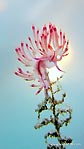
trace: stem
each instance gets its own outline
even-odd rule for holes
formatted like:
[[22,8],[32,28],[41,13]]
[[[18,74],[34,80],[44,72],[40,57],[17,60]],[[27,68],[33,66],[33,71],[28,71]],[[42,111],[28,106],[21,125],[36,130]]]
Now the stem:
[[[52,87],[54,83],[52,83],[51,85],[50,83],[50,86],[49,90],[46,90],[46,95],[47,95],[45,99],[44,100],[41,104],[38,104],[38,108],[34,111],[38,112],[38,114],[39,122],[35,125],[35,129],[42,128],[40,127],[46,126],[51,123],[54,125],[55,129],[56,130],[48,132],[45,136],[45,140],[47,141],[45,141],[47,144],[47,149],[66,149],[65,146],[65,144],[69,144],[72,143],[72,139],[71,138],[63,137],[62,138],[61,131],[61,127],[63,127],[64,123],[66,127],[70,121],[72,117],[71,118],[72,109],[68,108],[70,109],[62,109],[58,108],[59,104],[63,104],[63,103],[65,99],[66,95],[64,92],[62,95],[62,99],[60,100],[56,100],[54,95],[58,93],[59,92],[61,92],[61,90],[60,86],[57,85],[57,91],[54,92],[53,87]],[[42,112],[47,111],[49,110],[52,111],[52,115],[50,115],[50,118],[44,118],[41,122],[41,118],[40,116]],[[49,144],[47,140],[48,137],[51,137],[49,138],[55,137],[57,139],[58,143],[58,145],[53,144]],[[61,120],[60,120],[59,116],[63,114],[67,114],[67,112],[69,116],[68,117],[68,118]],[[49,95],[50,92],[50,97]],[[57,81],[59,81],[58,79]],[[50,104],[50,108],[49,106]]]

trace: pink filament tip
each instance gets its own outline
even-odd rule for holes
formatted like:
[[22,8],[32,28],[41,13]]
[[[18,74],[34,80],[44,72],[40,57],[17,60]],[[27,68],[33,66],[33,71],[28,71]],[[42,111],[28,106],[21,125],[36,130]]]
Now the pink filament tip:
[[22,69],[20,68],[18,68],[20,74],[21,72],[22,74]]
[[69,41],[67,41],[67,46],[69,43]]
[[63,39],[65,39],[65,35],[63,35]]
[[28,47],[30,48],[31,51],[32,49],[32,47]]
[[48,48],[51,49],[52,49],[51,45],[49,44],[48,43]]
[[60,35],[62,35],[62,31],[60,29]]
[[50,33],[54,32],[52,31],[54,30],[50,29]]
[[47,39],[47,36],[44,36],[45,39]]
[[21,47],[25,46],[24,45],[23,41],[21,44]]
[[31,87],[35,87],[34,83],[33,85],[32,83]]
[[31,41],[31,39],[32,38],[28,37],[29,41]]
[[18,52],[18,49],[16,47],[15,51]]
[[26,42],[26,46],[28,49],[28,44]]
[[32,30],[35,30],[35,26],[33,24],[32,26]]
[[18,60],[19,61],[21,62],[21,59],[19,57]]
[[54,27],[53,30],[56,31],[56,27]]
[[19,51],[22,51],[20,50],[22,49],[18,48]]
[[18,75],[18,72],[15,72],[15,75]]
[[47,29],[45,25],[43,28],[44,31]]
[[21,55],[24,57],[25,59],[25,55]]
[[37,30],[37,34],[39,34],[39,30]]
[[50,22],[49,27],[50,29],[52,25],[52,24]]
[[44,34],[42,34],[42,37],[44,37]]
[[39,44],[42,45],[41,41],[39,41]]
[[37,41],[35,39],[35,44],[37,44]]

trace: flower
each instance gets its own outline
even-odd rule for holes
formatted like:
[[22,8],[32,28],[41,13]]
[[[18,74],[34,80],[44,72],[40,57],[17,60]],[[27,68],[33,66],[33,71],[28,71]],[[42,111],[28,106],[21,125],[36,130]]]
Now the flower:
[[40,91],[44,88],[45,92],[49,87],[50,81],[48,75],[47,68],[52,68],[50,67],[56,66],[56,67],[59,71],[63,71],[58,67],[57,62],[61,61],[63,57],[68,55],[67,50],[68,52],[68,47],[69,41],[66,41],[65,34],[60,30],[59,34],[56,27],[56,26],[50,23],[48,27],[46,27],[46,25],[43,26],[42,31],[37,30],[33,24],[32,28],[34,39],[34,41],[32,41],[31,37],[28,37],[28,40],[29,44],[25,43],[21,43],[21,44],[17,49],[16,47],[16,51],[18,58],[18,60],[25,65],[29,69],[30,67],[30,71],[28,71],[24,72],[21,68],[17,68],[19,69],[14,73],[18,76],[22,77],[26,80],[30,81],[37,80],[38,83],[37,84],[33,84],[30,86],[35,87],[39,87],[39,89],[36,94],[40,93]]

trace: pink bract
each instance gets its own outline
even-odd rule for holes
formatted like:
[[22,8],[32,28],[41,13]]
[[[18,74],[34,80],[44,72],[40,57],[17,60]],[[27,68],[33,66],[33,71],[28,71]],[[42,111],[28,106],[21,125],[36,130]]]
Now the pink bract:
[[14,73],[18,76],[22,77],[26,80],[30,81],[34,81],[37,80],[37,83],[31,85],[31,87],[37,87],[39,88],[36,94],[40,93],[40,91],[44,88],[45,91],[49,88],[50,82],[48,75],[47,68],[50,68],[54,66],[59,70],[57,71],[63,71],[58,67],[57,62],[61,61],[63,57],[68,55],[68,46],[69,42],[67,41],[66,40],[65,34],[60,30],[58,34],[58,32],[56,26],[50,23],[48,26],[44,25],[41,31],[37,29],[36,28],[33,24],[32,28],[33,34],[34,39],[32,41],[31,37],[28,37],[28,43],[21,43],[21,44],[17,49],[16,47],[16,51],[18,58],[18,60],[22,63],[27,67],[28,67],[28,71],[24,72],[21,68],[17,68],[19,69]]

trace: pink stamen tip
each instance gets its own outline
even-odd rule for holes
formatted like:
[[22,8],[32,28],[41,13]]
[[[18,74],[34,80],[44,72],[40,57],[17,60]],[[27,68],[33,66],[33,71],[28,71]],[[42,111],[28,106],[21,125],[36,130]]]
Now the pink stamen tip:
[[39,34],[39,30],[37,30],[37,34]]
[[54,30],[50,29],[50,33],[54,32],[52,31]]
[[43,32],[44,31],[47,29],[45,25],[43,28]]
[[25,46],[24,45],[24,43],[21,43],[21,47]]
[[18,72],[15,72],[15,75],[18,75]]
[[60,35],[62,35],[62,31],[60,31]]
[[56,27],[54,27],[53,30],[56,31]]
[[20,57],[19,59],[18,57],[18,61],[21,61]]
[[40,45],[42,45],[41,41],[39,41]]
[[51,26],[53,25],[49,24],[49,28],[51,28]]
[[69,43],[69,41],[67,41],[67,46]]
[[33,85],[32,83],[31,87],[35,87],[34,83]]
[[42,37],[44,37],[44,34],[42,34]]
[[35,26],[33,24],[32,26],[32,30],[35,30]]
[[26,42],[26,46],[28,49],[28,44]]
[[68,51],[68,48],[66,48],[65,51]]
[[30,48],[31,51],[32,49],[32,47],[28,47]]
[[18,49],[16,47],[15,51],[18,52]]
[[22,49],[18,48],[19,51],[22,51],[20,50]]
[[65,35],[63,35],[63,39],[65,39]]
[[25,55],[21,55],[24,57],[25,57]]
[[44,36],[45,39],[47,39],[47,36]]
[[37,41],[35,39],[35,44],[37,44]]
[[48,48],[51,49],[51,45],[49,44],[48,43]]
[[31,41],[31,38],[29,37],[28,36],[28,40]]
[[22,74],[22,69],[20,68],[18,68],[20,74],[21,72]]

